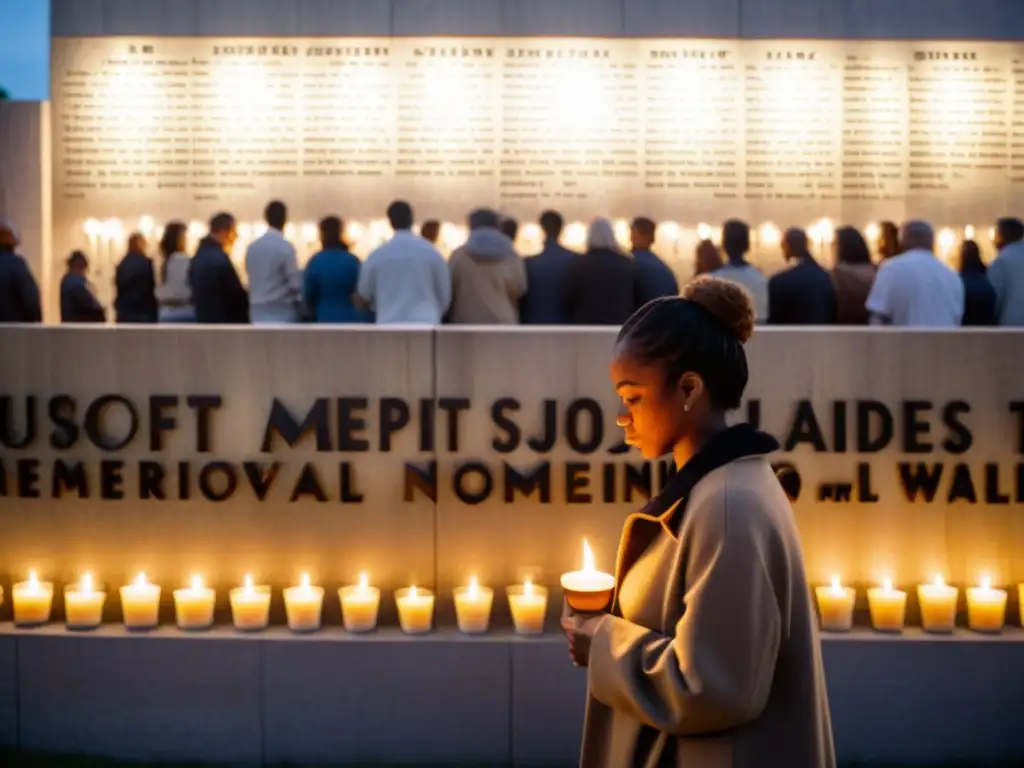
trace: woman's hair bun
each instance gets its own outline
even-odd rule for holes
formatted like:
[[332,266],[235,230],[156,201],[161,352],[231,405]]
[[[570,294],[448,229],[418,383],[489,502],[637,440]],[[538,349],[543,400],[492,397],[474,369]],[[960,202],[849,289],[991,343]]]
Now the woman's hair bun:
[[740,286],[729,281],[704,275],[696,278],[683,288],[682,297],[700,306],[718,321],[722,327],[737,338],[741,344],[745,343],[753,333],[755,316],[753,302],[748,292]]

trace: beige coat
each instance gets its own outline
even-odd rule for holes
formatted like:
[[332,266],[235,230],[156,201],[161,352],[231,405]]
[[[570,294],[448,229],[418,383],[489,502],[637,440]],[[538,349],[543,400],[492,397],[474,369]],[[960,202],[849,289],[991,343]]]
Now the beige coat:
[[644,556],[653,558],[643,563],[642,605],[630,612],[650,617],[647,625],[622,617],[617,594],[612,613],[601,620],[591,647],[588,677],[589,691],[581,761],[583,768],[615,768],[669,766],[708,768],[831,768],[836,765],[819,640],[801,550],[791,508],[766,458],[751,455],[717,467],[694,481],[686,502],[671,498],[663,515],[636,514],[627,519],[621,540],[616,573],[619,584]]
[[525,263],[515,250],[511,240],[497,229],[483,228],[471,232],[467,243],[454,251],[449,260],[452,278],[452,301],[449,317],[450,323],[473,324],[519,324],[519,302],[527,290],[527,281]]

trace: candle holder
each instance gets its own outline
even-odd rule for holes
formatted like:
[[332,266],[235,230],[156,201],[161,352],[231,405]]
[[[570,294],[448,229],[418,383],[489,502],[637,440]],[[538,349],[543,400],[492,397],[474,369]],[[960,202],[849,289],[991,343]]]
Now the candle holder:
[[832,577],[831,584],[816,587],[815,592],[819,609],[821,630],[829,632],[847,632],[851,630],[853,622],[853,616],[856,593],[853,588],[843,587],[838,575]]
[[370,586],[366,573],[360,575],[359,584],[342,587],[338,591],[342,612],[343,625],[348,633],[362,633],[374,631],[377,625],[380,601],[380,589]]
[[120,593],[124,625],[126,630],[131,632],[146,631],[156,628],[159,623],[159,607],[162,587],[149,583],[144,573],[140,573],[133,583],[120,588]]
[[537,635],[543,633],[547,610],[548,592],[546,588],[535,585],[528,581],[524,584],[510,586],[506,589],[515,630],[519,635]]
[[562,575],[560,581],[569,607],[578,613],[601,613],[609,607],[615,587],[615,576],[596,570],[594,555],[586,539],[583,539],[583,566],[581,570],[569,572]]
[[86,574],[83,578],[81,583],[67,586],[64,593],[65,603],[66,626],[69,631],[84,631],[96,629],[102,622],[102,612],[106,598],[106,593],[94,589],[91,574]]
[[486,587],[480,587],[474,576],[469,586],[456,588],[453,593],[458,629],[465,634],[484,634],[488,630],[493,600],[493,589]]
[[433,592],[414,586],[395,591],[395,598],[398,610],[400,627],[405,634],[425,634],[432,631],[433,621],[434,597]]
[[945,634],[952,633],[955,629],[959,592],[958,588],[946,584],[941,576],[937,576],[932,584],[919,584],[918,589],[918,597],[921,614],[922,627],[925,632]]
[[243,632],[255,632],[264,630],[269,624],[269,613],[271,598],[271,591],[269,586],[262,585],[254,586],[251,577],[247,575],[244,586],[231,589],[229,593],[229,600],[232,612],[233,623],[236,630]]
[[290,630],[296,633],[310,633],[318,631],[321,627],[323,599],[325,591],[322,587],[311,585],[308,574],[303,574],[299,586],[288,588],[284,592],[287,622]]
[[15,626],[23,628],[43,626],[49,622],[51,613],[53,596],[53,582],[38,582],[35,571],[31,571],[28,582],[15,584],[12,591],[12,598]]

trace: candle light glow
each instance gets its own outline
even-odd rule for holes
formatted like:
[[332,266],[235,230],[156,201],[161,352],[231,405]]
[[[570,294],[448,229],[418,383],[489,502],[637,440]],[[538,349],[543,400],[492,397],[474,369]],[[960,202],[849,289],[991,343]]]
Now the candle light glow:
[[886,575],[881,588],[873,588],[868,590],[869,610],[873,627],[876,631],[891,632],[900,632],[904,628],[907,596],[905,591],[894,589],[892,579]]
[[377,626],[380,598],[380,590],[370,587],[368,573],[362,572],[356,585],[340,588],[339,594],[342,610],[343,623],[347,632],[366,632],[374,630]]
[[548,593],[545,588],[535,586],[529,577],[522,585],[511,586],[507,588],[509,603],[515,629],[518,634],[533,635],[542,633],[546,616]]
[[319,630],[321,626],[324,591],[321,587],[312,586],[309,572],[304,572],[301,576],[299,586],[286,589],[284,594],[288,626],[294,632],[313,632]]
[[40,582],[36,570],[30,570],[27,581],[14,585],[12,592],[12,598],[14,610],[14,624],[20,627],[27,627],[43,625],[49,621],[52,607],[53,585],[49,582]]
[[144,572],[140,572],[132,584],[121,587],[120,592],[125,628],[129,630],[146,630],[154,628],[158,625],[159,604],[161,592],[161,587],[149,583]]
[[212,626],[215,600],[215,593],[213,589],[206,588],[201,575],[195,574],[191,579],[189,588],[174,590],[176,619],[179,629],[186,631],[192,631],[205,630]]
[[485,633],[488,629],[493,600],[493,590],[479,585],[477,577],[473,575],[468,586],[455,589],[454,594],[457,621],[460,631],[469,634],[476,634]]
[[78,585],[69,585],[65,591],[65,605],[66,625],[69,629],[78,630],[94,629],[102,623],[102,612],[106,597],[105,592],[95,590],[92,573],[86,572],[82,577]]
[[980,586],[967,589],[968,617],[968,625],[971,630],[981,633],[1000,633],[1004,625],[1007,600],[1007,592],[1002,589],[993,588],[991,576],[987,574],[982,577]]
[[819,609],[822,630],[834,632],[846,632],[852,628],[854,604],[856,595],[854,588],[843,588],[839,575],[833,575],[829,585],[817,587],[815,591]]
[[406,589],[398,590],[395,595],[399,616],[399,620],[402,631],[408,634],[423,634],[431,631],[432,627],[434,603],[434,595],[428,590],[422,590],[413,585]]
[[269,613],[271,594],[269,587],[263,586],[255,587],[253,578],[251,574],[245,574],[243,586],[232,590],[229,595],[234,627],[240,631],[259,631],[265,629],[269,623]]
[[922,618],[922,627],[926,632],[947,633],[954,631],[956,618],[958,594],[959,590],[955,587],[947,585],[941,575],[937,574],[931,584],[921,584],[918,588],[918,595]]

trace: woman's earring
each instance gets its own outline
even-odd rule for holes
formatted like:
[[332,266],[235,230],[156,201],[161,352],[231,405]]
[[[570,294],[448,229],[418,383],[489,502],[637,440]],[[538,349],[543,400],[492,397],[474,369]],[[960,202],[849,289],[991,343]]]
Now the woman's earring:
[[690,410],[690,405],[688,404],[684,404],[684,411],[687,412]]

